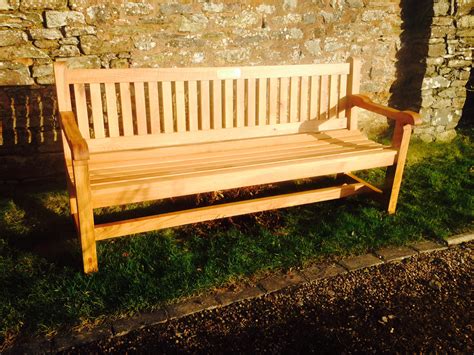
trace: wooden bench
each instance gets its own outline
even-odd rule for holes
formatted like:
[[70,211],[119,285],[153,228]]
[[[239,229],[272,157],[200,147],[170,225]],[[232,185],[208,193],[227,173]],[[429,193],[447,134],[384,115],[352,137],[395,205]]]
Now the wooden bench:
[[[420,121],[417,113],[388,108],[371,102],[367,97],[359,95],[360,60],[350,58],[349,63],[300,65],[204,68],[116,69],[81,69],[69,70],[63,62],[56,62],[54,67],[65,160],[67,170],[71,212],[81,241],[85,273],[98,271],[96,242],[111,238],[219,218],[339,198],[364,192],[373,192],[385,195],[389,213],[395,212],[412,126]],[[93,211],[98,208],[290,180],[341,173],[351,176],[352,182],[332,187],[248,200],[95,225]],[[357,106],[395,120],[395,127],[391,146],[384,146],[368,139],[357,129]],[[388,167],[385,187],[378,189],[349,172],[377,167]]]

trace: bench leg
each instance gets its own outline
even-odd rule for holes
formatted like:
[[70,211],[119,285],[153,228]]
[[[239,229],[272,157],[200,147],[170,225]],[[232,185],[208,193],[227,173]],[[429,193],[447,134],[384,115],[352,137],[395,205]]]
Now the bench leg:
[[95,235],[94,230],[94,221],[89,179],[89,175],[87,161],[74,161],[74,172],[76,191],[78,224],[83,258],[84,273],[90,273],[98,271],[98,266]]
[[394,214],[396,210],[398,198],[408,150],[412,129],[411,125],[404,125],[406,126],[396,125],[393,140],[393,146],[398,148],[399,150],[396,163],[392,166],[388,167],[387,170],[384,190],[386,197],[387,209],[389,214]]

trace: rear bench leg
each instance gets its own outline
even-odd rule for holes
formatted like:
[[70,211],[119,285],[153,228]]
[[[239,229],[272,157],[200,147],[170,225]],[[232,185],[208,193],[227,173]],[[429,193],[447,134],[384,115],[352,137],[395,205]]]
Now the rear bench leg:
[[392,147],[398,148],[397,160],[395,164],[387,168],[384,191],[386,196],[387,209],[389,214],[394,214],[396,210],[398,198],[408,150],[408,148],[412,130],[412,126],[408,124],[402,125],[397,123],[395,127],[392,143]]
[[98,266],[95,235],[94,230],[94,221],[90,187],[89,181],[88,162],[86,161],[74,161],[73,164],[76,193],[78,224],[82,251],[84,271],[86,273],[90,273],[98,271]]

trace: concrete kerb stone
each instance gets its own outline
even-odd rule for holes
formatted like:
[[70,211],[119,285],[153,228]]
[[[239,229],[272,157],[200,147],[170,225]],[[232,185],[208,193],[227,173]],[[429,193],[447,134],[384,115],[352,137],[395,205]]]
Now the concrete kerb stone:
[[389,247],[380,249],[376,251],[377,256],[372,253],[344,258],[337,263],[312,265],[302,270],[285,273],[279,272],[257,281],[257,286],[246,284],[239,286],[234,290],[230,289],[223,290],[207,295],[201,295],[173,304],[168,305],[156,311],[139,313],[131,317],[117,320],[99,325],[84,332],[73,334],[69,333],[57,336],[51,340],[39,339],[22,344],[17,350],[25,351],[32,350],[37,353],[39,349],[46,351],[60,351],[99,340],[126,335],[132,331],[183,317],[191,314],[224,306],[245,300],[256,298],[294,285],[332,277],[345,273],[375,266],[388,262],[405,259],[420,253],[427,253],[447,249],[447,245],[453,246],[474,240],[474,233],[470,232],[446,238],[446,246],[429,240],[423,240],[412,244],[407,247]]

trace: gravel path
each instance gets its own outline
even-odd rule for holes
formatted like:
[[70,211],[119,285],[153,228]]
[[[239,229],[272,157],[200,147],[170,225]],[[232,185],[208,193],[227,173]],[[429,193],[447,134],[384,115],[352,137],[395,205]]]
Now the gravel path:
[[321,353],[362,352],[366,353],[421,352],[453,352],[472,353],[474,349],[472,308],[471,304],[473,287],[472,280],[474,261],[472,250],[474,243],[445,250],[417,256],[403,262],[388,264],[282,290],[259,298],[196,314],[131,333],[127,335],[71,349],[67,353],[137,352],[169,353],[184,352],[205,353],[254,352],[287,353],[315,352]]

